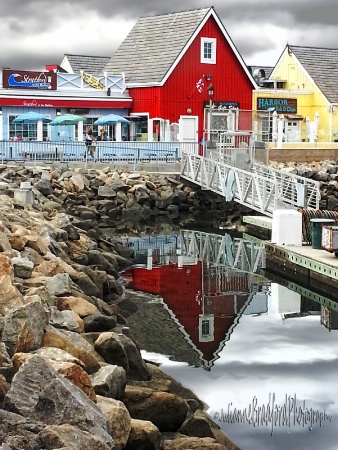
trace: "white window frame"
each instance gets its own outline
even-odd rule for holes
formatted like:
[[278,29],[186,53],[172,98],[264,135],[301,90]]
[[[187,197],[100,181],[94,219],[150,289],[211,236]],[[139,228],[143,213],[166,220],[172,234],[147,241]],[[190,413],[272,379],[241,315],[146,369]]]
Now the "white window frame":
[[[216,64],[216,39],[214,38],[203,38],[202,36],[201,41],[201,47],[200,51],[201,51],[200,55],[201,59],[201,63],[210,64]],[[205,44],[211,44],[211,57],[209,58],[205,57],[204,54],[204,50]]]

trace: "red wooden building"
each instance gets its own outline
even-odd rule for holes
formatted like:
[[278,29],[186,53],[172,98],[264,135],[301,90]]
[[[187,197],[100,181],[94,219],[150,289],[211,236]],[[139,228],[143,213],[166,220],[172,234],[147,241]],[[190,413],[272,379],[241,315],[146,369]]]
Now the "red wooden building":
[[[211,7],[140,18],[131,31],[103,69],[108,73],[124,73],[126,85],[133,100],[131,114],[136,116],[144,133],[143,139],[154,140],[169,140],[170,124],[179,123],[179,141],[200,141],[205,131],[209,130],[210,106],[212,104],[211,129],[228,129],[227,115],[230,109],[235,112],[235,125],[237,129],[251,129],[251,115],[239,117],[238,110],[252,110],[252,90],[257,87],[255,81],[214,9]],[[248,117],[247,124],[244,117]]]

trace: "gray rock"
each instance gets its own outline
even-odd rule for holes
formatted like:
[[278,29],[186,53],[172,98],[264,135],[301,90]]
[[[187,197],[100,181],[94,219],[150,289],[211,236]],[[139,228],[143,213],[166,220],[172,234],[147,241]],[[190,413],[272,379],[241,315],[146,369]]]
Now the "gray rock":
[[13,352],[28,352],[35,350],[41,346],[42,341],[44,334],[44,329],[48,323],[49,319],[48,315],[43,306],[39,301],[34,301],[13,310],[5,316],[2,335],[2,341],[6,342],[7,346],[11,348]]
[[30,278],[34,267],[34,264],[30,259],[26,258],[18,257],[14,257],[13,259],[12,257],[12,262],[14,270],[14,275],[17,277],[21,278],[26,279]]
[[48,290],[52,295],[59,296],[66,295],[71,293],[71,279],[68,273],[61,273],[51,277],[47,278],[46,281],[46,286]]
[[115,188],[111,185],[106,185],[102,186],[99,186],[98,191],[98,196],[99,198],[103,198],[107,197],[110,198],[115,198],[117,194]]
[[75,313],[70,310],[66,310],[60,311],[55,307],[51,307],[50,312],[51,314],[49,323],[56,328],[59,328],[74,332],[80,333],[81,331],[79,323],[76,319]]
[[38,433],[44,428],[44,424],[41,422],[37,422],[33,419],[29,417],[24,417],[21,415],[7,411],[3,409],[0,409],[0,421],[1,425],[0,430],[0,440],[3,450],[21,449],[28,450],[35,450],[39,449],[38,440]]
[[101,315],[101,314],[95,314],[84,317],[83,319],[85,330],[85,332],[107,331],[112,329],[116,327],[116,321],[114,317]]
[[113,441],[108,432],[108,423],[107,419],[100,409],[90,400],[84,392],[67,379],[59,374],[45,359],[37,355],[34,355],[22,365],[12,381],[11,388],[7,393],[4,400],[4,408],[9,411],[19,414],[32,420],[43,422],[49,425],[53,425],[70,424],[90,433],[102,439],[110,450],[113,448]]
[[89,375],[96,394],[110,398],[119,399],[123,396],[126,384],[127,379],[125,370],[121,367],[116,365],[109,365],[101,367],[95,374]]
[[50,181],[45,179],[42,179],[36,183],[36,189],[41,192],[42,195],[47,196],[52,194],[53,192],[53,190]]

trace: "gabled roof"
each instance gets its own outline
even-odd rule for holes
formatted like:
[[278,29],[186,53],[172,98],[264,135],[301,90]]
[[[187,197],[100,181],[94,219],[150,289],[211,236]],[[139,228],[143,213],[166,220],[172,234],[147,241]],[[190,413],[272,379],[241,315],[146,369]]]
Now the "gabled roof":
[[251,81],[255,84],[244,62],[212,7],[208,7],[145,17],[140,18],[106,65],[104,70],[109,73],[124,73],[127,87],[136,86],[158,86],[163,85],[190,45],[199,31],[210,17],[214,17],[229,44],[232,48]]
[[307,47],[296,46],[288,45],[285,50],[293,53],[293,54],[322,92],[330,103],[338,103],[338,90],[337,86],[338,72],[338,49],[327,48]]
[[105,65],[106,65],[110,58],[111,57],[99,56],[77,55],[69,54],[65,54],[61,66],[62,67],[67,70],[67,65],[69,65],[73,73],[80,73],[80,71],[84,71],[93,74],[101,74]]

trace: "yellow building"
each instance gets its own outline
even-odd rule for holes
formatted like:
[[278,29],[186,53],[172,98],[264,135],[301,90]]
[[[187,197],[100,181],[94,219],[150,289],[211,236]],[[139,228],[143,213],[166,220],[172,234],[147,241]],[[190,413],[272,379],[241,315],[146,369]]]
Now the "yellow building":
[[283,121],[283,142],[329,142],[338,141],[338,49],[304,47],[287,45],[268,78],[264,76],[264,72],[255,77],[259,88],[253,92],[253,110],[257,111],[256,116],[258,140],[273,142],[276,138],[276,122]]

